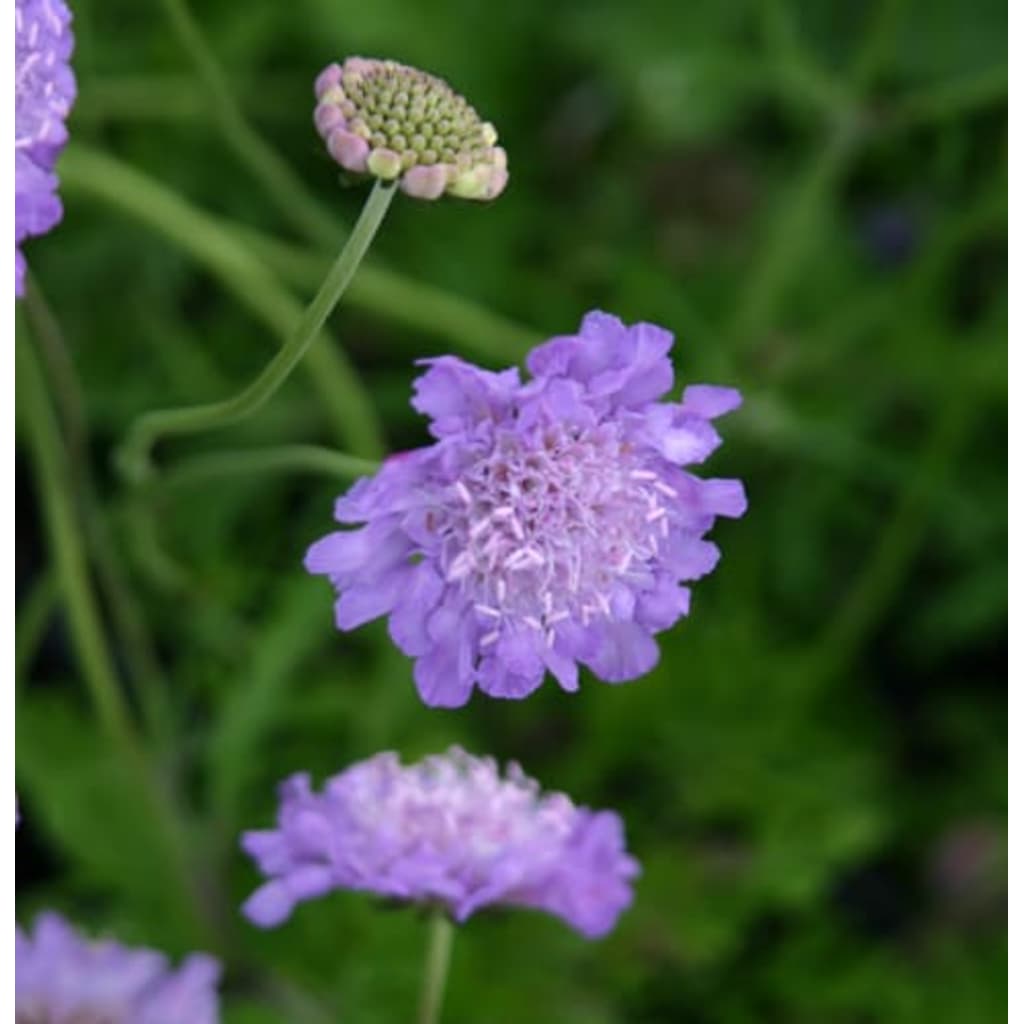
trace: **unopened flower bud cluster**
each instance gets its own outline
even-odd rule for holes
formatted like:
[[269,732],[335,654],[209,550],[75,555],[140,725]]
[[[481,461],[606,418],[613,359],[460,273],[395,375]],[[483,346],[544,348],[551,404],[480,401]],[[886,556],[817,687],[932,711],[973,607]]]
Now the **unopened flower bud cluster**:
[[436,199],[446,193],[463,198],[485,200],[498,197],[508,181],[506,151],[497,145],[497,133],[493,125],[481,120],[471,105],[439,78],[396,62],[353,57],[340,64],[331,64],[319,76],[314,87],[318,103],[313,120],[333,159],[348,171],[397,181],[404,192],[418,199]]

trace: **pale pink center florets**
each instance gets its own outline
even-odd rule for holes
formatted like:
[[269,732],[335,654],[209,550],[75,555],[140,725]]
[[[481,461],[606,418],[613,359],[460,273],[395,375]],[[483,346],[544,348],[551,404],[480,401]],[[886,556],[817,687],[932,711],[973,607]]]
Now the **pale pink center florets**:
[[442,539],[442,562],[449,583],[461,584],[483,618],[493,621],[493,630],[482,638],[483,647],[498,640],[502,623],[509,622],[546,632],[550,644],[552,629],[570,616],[585,625],[594,619],[614,616],[616,602],[629,599],[636,586],[650,580],[650,564],[668,533],[676,492],[651,470],[613,424],[584,431],[573,427],[548,426],[532,439],[510,431],[499,436],[491,452],[477,462],[451,488],[436,528]]
[[386,847],[396,856],[429,853],[441,855],[452,864],[460,864],[470,876],[476,867],[484,879],[491,860],[505,851],[536,845],[557,852],[572,830],[577,810],[564,794],[541,796],[537,785],[512,764],[503,779],[494,760],[474,757],[457,748],[445,754],[429,757],[416,766],[403,767],[394,754],[380,755],[345,777],[344,795],[346,810],[356,825],[353,835],[361,831],[373,838],[374,849],[382,849],[382,834],[387,834]]

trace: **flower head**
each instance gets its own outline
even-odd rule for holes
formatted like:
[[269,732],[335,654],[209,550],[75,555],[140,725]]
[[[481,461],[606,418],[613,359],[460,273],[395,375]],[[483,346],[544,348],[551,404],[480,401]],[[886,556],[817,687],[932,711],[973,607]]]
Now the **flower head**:
[[653,636],[688,613],[690,590],[680,584],[710,573],[719,558],[718,548],[702,539],[718,515],[738,517],[746,508],[743,486],[736,480],[699,479],[682,467],[703,461],[721,442],[709,420],[740,405],[740,395],[732,389],[697,385],[685,389],[681,404],[656,401],[673,385],[669,332],[647,323],[626,327],[613,315],[590,313],[576,335],[555,338],[535,349],[526,360],[534,379],[523,385],[516,369],[493,374],[450,356],[425,361],[429,368],[417,383],[413,407],[431,417],[436,444],[389,458],[374,477],[361,480],[335,504],[339,523],[365,523],[361,529],[332,533],[309,548],[306,569],[329,576],[340,595],[335,607],[337,628],[347,631],[381,615],[390,615],[390,635],[403,652],[416,659],[415,677],[422,699],[433,706],[460,706],[476,686],[494,697],[520,698],[535,690],[549,669],[566,691],[577,689],[578,662],[609,683],[635,679],[652,669],[659,655]]
[[632,900],[630,881],[640,870],[625,850],[621,819],[611,811],[595,812],[574,805],[564,793],[541,794],[539,786],[512,763],[503,777],[494,761],[454,749],[405,768],[394,753],[381,753],[327,780],[321,795],[311,791],[309,775],[297,774],[281,784],[277,829],[244,833],[242,845],[269,879],[242,908],[251,921],[266,928],[282,923],[298,903],[337,889],[362,890],[403,901],[442,904],[459,923],[486,905],[531,907],[556,915],[590,939],[606,934]]
[[45,234],[61,220],[63,210],[56,192],[58,180],[54,172],[56,160],[68,137],[65,122],[76,94],[75,80],[69,64],[73,43],[70,12],[62,0],[15,0],[16,60],[15,216],[16,236],[16,294],[23,295],[26,264],[20,246],[26,237]]
[[170,970],[165,957],[155,951],[128,948],[110,940],[92,941],[84,939],[61,916],[51,912],[38,916],[31,934],[16,930],[16,1019],[19,1024],[187,1024],[218,1024],[219,1014],[216,986],[220,968],[212,958],[197,954],[188,957],[177,971]]
[[393,61],[350,57],[342,64],[330,64],[317,78],[314,122],[332,157],[345,169],[387,180],[400,179],[400,188],[414,198],[436,199],[446,192],[463,198],[487,200],[497,197],[504,188],[508,177],[505,150],[496,145],[497,134],[492,124],[481,121],[475,110],[440,78]]

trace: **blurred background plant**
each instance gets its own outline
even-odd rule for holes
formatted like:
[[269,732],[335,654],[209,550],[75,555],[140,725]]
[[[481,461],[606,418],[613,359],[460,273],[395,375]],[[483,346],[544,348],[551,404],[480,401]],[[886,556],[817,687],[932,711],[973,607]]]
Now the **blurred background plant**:
[[[73,140],[60,164],[65,222],[27,248],[36,288],[19,321],[17,773],[23,823],[17,838],[19,917],[52,905],[85,927],[176,953],[206,947],[226,961],[225,1019],[231,1023],[407,1020],[415,1002],[424,928],[346,894],[305,906],[282,931],[257,933],[237,915],[255,875],[236,847],[240,828],[269,825],[277,780],[301,767],[320,777],[384,748],[414,758],[454,743],[520,761],[547,786],[622,813],[644,871],[634,908],[606,942],[585,944],[556,920],[518,912],[475,919],[456,942],[446,1022],[872,1022],[997,1020],[1005,1011],[1006,70],[1005,5],[952,0],[826,4],[766,0],[668,5],[659,1],[490,4],[295,0],[291,3],[77,1]],[[413,357],[452,351],[499,368],[518,360],[535,339],[571,330],[593,306],[674,329],[682,379],[741,386],[747,398],[710,470],[746,480],[752,508],[745,519],[716,527],[725,561],[697,590],[690,620],[662,638],[663,660],[651,677],[617,688],[588,680],[574,697],[552,684],[523,704],[476,700],[462,713],[426,710],[380,623],[343,638],[332,629],[329,586],[300,570],[306,545],[324,532],[349,467],[305,446],[316,443],[362,458],[423,443],[423,423],[408,406]],[[511,186],[495,205],[397,203],[372,254],[306,365],[256,418],[229,431],[161,446],[162,478],[135,495],[118,485],[110,454],[133,417],[150,408],[222,398],[252,376],[295,320],[360,207],[363,189],[343,189],[311,126],[313,76],[330,61],[354,53],[392,57],[443,75],[497,125],[510,156]]]

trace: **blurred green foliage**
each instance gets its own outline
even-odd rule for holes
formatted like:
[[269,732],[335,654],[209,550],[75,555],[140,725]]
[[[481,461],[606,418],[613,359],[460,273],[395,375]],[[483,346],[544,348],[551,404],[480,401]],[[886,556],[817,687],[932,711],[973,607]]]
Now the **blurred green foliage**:
[[[97,723],[42,522],[33,447],[20,448],[18,739],[20,920],[53,905],[87,928],[171,951],[211,948],[226,961],[225,1018],[230,1023],[410,1020],[426,931],[421,921],[345,893],[303,907],[283,929],[260,934],[236,913],[257,879],[236,845],[239,830],[269,823],[277,780],[300,768],[320,777],[386,747],[412,758],[454,743],[520,761],[547,786],[622,812],[643,871],[635,905],[608,941],[588,945],[555,920],[525,913],[483,915],[457,936],[446,1022],[893,1024],[998,1020],[1005,1011],[1005,555],[1006,117],[1005,4],[960,0],[820,4],[805,0],[468,3],[202,0],[191,35],[179,1],[74,0],[80,90],[64,172],[65,222],[27,252],[67,346],[38,322],[18,340],[39,350],[69,454],[68,479],[116,676],[127,689],[165,793],[162,810]],[[568,331],[594,306],[674,329],[682,379],[741,386],[747,397],[709,471],[747,481],[750,513],[715,529],[725,559],[697,588],[690,620],[662,638],[663,661],[648,678],[617,688],[587,680],[577,696],[548,685],[526,703],[475,702],[459,713],[424,709],[382,625],[337,635],[327,586],[300,569],[305,546],[326,531],[339,481],[304,471],[183,479],[133,499],[114,479],[110,450],[141,411],[226,396],[261,367],[357,211],[364,190],[342,189],[311,128],[311,79],[328,61],[354,53],[395,57],[443,75],[498,125],[514,177],[495,205],[398,202],[311,375],[298,373],[257,418],[232,430],[162,447],[165,465],[202,450],[316,443],[346,447],[345,416],[330,383],[344,353],[365,385],[391,450],[424,442],[423,424],[407,406],[415,357],[452,351],[497,367],[517,361],[535,338]]]

